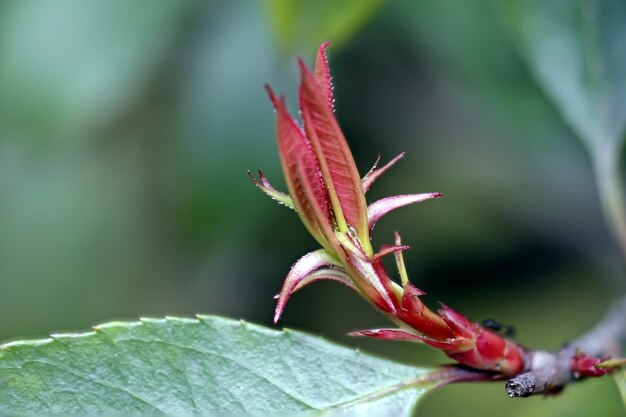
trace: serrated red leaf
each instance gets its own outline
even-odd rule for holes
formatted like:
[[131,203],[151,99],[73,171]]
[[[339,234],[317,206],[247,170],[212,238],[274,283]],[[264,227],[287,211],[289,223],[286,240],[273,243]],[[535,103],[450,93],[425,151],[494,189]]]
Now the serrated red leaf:
[[380,329],[372,329],[356,330],[349,333],[348,332],[348,336],[356,337],[363,336],[380,339],[400,341],[408,341],[421,342],[422,340],[419,336],[409,332],[400,329],[388,328],[382,328]]
[[276,111],[277,117],[276,123],[277,139],[282,167],[290,194],[300,218],[311,233],[322,245],[327,246],[323,229],[332,226],[332,218],[328,196],[320,174],[318,162],[301,128],[288,112],[284,98],[277,98],[270,87],[266,86],[267,91]]
[[374,260],[377,260],[388,255],[393,253],[394,254],[402,251],[411,249],[411,247],[406,245],[390,245],[384,244],[379,251],[379,252],[374,255]]
[[424,193],[420,194],[398,195],[381,199],[371,204],[368,208],[369,229],[371,230],[379,219],[388,213],[398,208],[443,196],[441,193]]
[[332,80],[329,67],[328,60],[326,53],[326,49],[330,44],[330,42],[324,42],[319,47],[314,68],[313,75],[315,80],[327,101],[329,107],[331,111],[334,110],[334,102]]
[[418,297],[425,293],[409,283],[404,286],[404,291],[401,303],[401,309],[399,309],[397,317],[427,337],[436,340],[445,340],[454,338],[455,335],[442,318],[427,308]]
[[300,106],[307,136],[318,159],[323,178],[326,185],[339,230],[343,232],[347,230],[346,222],[357,231],[357,235],[369,252],[369,233],[367,223],[367,209],[360,177],[357,168],[344,136],[323,94],[313,76],[302,61],[300,61],[302,77],[300,88]]
[[[274,318],[274,323],[277,323],[283,311],[290,296],[297,291],[307,285],[317,280],[327,279],[338,281],[352,288],[352,284],[348,277],[339,270],[326,269],[320,270],[327,266],[340,267],[332,257],[324,250],[322,249],[316,251],[309,253],[300,258],[292,267],[283,284],[281,291],[278,295]],[[318,271],[322,273],[315,273]]]
[[373,183],[383,174],[389,169],[394,166],[397,162],[405,156],[405,152],[402,152],[382,167],[377,169],[378,162],[380,161],[380,154],[378,157],[374,165],[366,175],[362,179],[362,184],[364,192],[367,192]]
[[457,338],[473,338],[477,332],[474,325],[464,316],[443,303],[440,303],[442,307],[439,311],[439,315],[454,332]]

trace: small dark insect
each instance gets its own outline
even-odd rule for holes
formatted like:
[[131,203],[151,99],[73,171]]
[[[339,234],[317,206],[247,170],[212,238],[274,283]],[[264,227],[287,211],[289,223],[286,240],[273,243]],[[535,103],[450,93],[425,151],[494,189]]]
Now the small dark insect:
[[506,325],[492,319],[487,319],[482,322],[482,326],[491,330],[498,333],[502,334],[507,337],[511,338],[515,338],[516,331],[515,327],[511,325]]

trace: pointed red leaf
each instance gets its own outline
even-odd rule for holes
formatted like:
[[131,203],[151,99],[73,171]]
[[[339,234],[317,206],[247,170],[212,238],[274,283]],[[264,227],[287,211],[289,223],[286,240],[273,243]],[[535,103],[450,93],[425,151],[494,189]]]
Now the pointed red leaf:
[[439,341],[428,337],[420,336],[419,339],[430,346],[440,349],[446,352],[451,351],[456,351],[458,350],[457,346],[449,341]]
[[367,299],[383,311],[395,314],[397,310],[397,299],[394,293],[391,281],[386,274],[381,275],[370,261],[353,253],[348,253],[348,259],[351,265],[358,274],[354,277],[356,286],[364,292]]
[[[349,276],[339,268],[322,268],[302,278],[293,289],[290,295],[291,295],[316,281],[323,280],[329,280],[338,282],[356,291],[356,289]],[[274,300],[278,300],[282,297],[280,292],[273,297]]]
[[421,296],[426,294],[425,292],[411,284],[408,284],[404,289],[403,295],[401,303],[403,309],[411,312],[416,314],[420,314],[425,308],[425,306],[419,298]]
[[[399,305],[401,300],[401,289],[392,280],[389,276],[384,266],[380,257],[373,260],[372,264],[376,273],[386,290],[390,297],[394,302],[395,304]],[[396,293],[396,289],[398,290]]]
[[302,284],[310,275],[320,268],[332,265],[338,267],[335,261],[323,248],[305,255],[296,262],[292,267],[284,282],[283,286],[279,294],[274,317],[274,324],[278,321],[291,294],[314,280],[309,278],[307,283]]
[[466,317],[444,304],[440,303],[443,308],[439,310],[439,314],[449,327],[453,330],[457,337],[472,338],[478,334],[478,331],[475,327]]
[[383,174],[390,168],[393,166],[401,159],[405,156],[405,152],[402,152],[382,167],[377,169],[377,165],[380,159],[380,155],[377,159],[374,165],[366,175],[362,178],[362,184],[364,192],[367,192],[373,183]]
[[335,215],[338,229],[343,232],[347,231],[347,223],[355,229],[367,252],[371,255],[371,250],[367,225],[367,209],[360,178],[353,158],[343,134],[318,85],[304,63],[300,61],[302,80],[300,87],[300,106],[307,136],[317,157]]
[[330,45],[330,42],[324,42],[319,47],[314,68],[313,75],[324,96],[327,100],[330,111],[334,110],[334,100],[332,91],[333,89],[331,76],[326,52],[326,48]]
[[377,260],[381,258],[390,254],[400,252],[406,250],[411,249],[411,247],[406,245],[390,245],[384,244],[381,248],[378,253],[375,254],[374,259]]
[[[347,259],[338,240],[335,230],[333,220],[333,214],[330,207],[326,206],[326,202],[310,198],[307,201],[309,205],[308,207],[316,219],[325,219],[328,221],[321,221],[317,222],[318,230],[321,234],[321,239],[318,240],[327,251],[336,256],[345,263]],[[298,160],[296,164],[296,172],[300,178],[310,178],[319,176],[319,170],[313,173],[309,171],[304,161]],[[317,194],[314,188],[316,183],[312,181],[302,181],[302,189],[305,195],[310,196]],[[325,218],[328,214],[329,218]]]
[[356,272],[353,276],[355,280],[355,284],[364,292],[369,300],[384,311],[391,312],[395,314],[399,299],[393,282],[388,275],[379,258],[370,258],[366,253],[359,239],[351,233],[345,233],[341,243],[347,258],[347,262],[352,265]]
[[429,338],[440,340],[445,340],[455,337],[454,333],[448,326],[443,319],[426,307],[418,297],[425,293],[408,282],[404,288],[404,292],[401,304],[401,308],[397,313],[398,318]]
[[292,294],[300,290],[310,284],[317,281],[322,280],[329,280],[337,282],[342,284],[352,289],[356,289],[349,276],[343,272],[338,269],[327,268],[316,271],[302,279],[293,290]]
[[379,153],[374,163],[370,169],[362,178],[362,184],[364,191],[367,191],[365,185],[366,180],[368,176],[372,175],[373,172],[377,170],[378,165],[381,159],[381,154]]
[[255,185],[256,186],[267,195],[279,203],[287,207],[295,210],[295,207],[293,201],[290,196],[286,194],[275,189],[268,181],[260,170],[258,171],[260,182],[248,171],[248,175]]
[[[284,98],[278,99],[270,87],[266,86],[267,91],[277,113],[277,120],[276,125],[278,146],[282,165],[289,191],[299,216],[309,231],[320,243],[325,244],[322,231],[324,225],[332,225],[332,220],[328,196],[321,177],[317,160],[302,130],[288,112]],[[317,213],[314,206],[319,208]]]
[[421,194],[401,195],[384,198],[373,203],[368,207],[369,229],[371,230],[379,219],[389,212],[401,207],[435,198],[441,197],[444,194],[438,193],[425,193]]
[[386,328],[380,329],[369,329],[353,331],[347,334],[352,337],[365,336],[380,339],[400,341],[409,341],[422,342],[421,338],[417,335],[400,329]]

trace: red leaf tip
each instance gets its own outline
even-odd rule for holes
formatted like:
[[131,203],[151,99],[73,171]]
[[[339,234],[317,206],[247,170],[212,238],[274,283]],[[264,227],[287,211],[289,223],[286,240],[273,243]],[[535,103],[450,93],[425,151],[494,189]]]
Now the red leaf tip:
[[422,290],[414,286],[415,285],[408,284],[407,286],[406,284],[404,291],[404,295],[408,297],[417,297],[425,295],[426,293]]
[[281,103],[284,102],[284,97],[278,98],[275,93],[271,86],[269,84],[265,84],[264,87],[275,110],[277,110],[281,107]]
[[299,57],[297,59],[298,65],[300,69],[302,74],[309,73],[310,73],[310,71],[306,64],[306,63],[303,58]]

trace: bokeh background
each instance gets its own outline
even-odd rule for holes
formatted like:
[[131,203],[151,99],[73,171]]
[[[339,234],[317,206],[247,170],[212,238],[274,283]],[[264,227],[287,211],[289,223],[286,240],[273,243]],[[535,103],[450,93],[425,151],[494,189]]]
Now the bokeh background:
[[[268,200],[248,181],[246,170],[261,168],[275,185],[283,186],[274,136],[274,117],[262,85],[267,82],[286,94],[294,110],[298,77],[295,56],[303,56],[311,65],[317,45],[324,40],[334,41],[329,53],[334,76],[337,114],[363,173],[380,153],[385,161],[406,149],[407,157],[375,185],[368,199],[399,193],[440,191],[446,197],[396,212],[378,224],[374,237],[375,247],[390,241],[397,228],[413,249],[405,255],[412,280],[430,294],[426,302],[444,301],[477,320],[492,318],[517,326],[518,339],[530,346],[553,349],[588,328],[625,285],[617,254],[601,214],[588,156],[533,79],[507,28],[507,17],[495,1],[393,1],[369,0],[299,2],[295,0],[251,1],[59,1],[17,0],[0,3],[0,339],[40,337],[51,331],[84,329],[97,322],[150,315],[214,313],[270,324],[274,295],[293,261],[316,246],[294,214]],[[458,385],[439,390],[422,403],[419,416],[611,416],[623,413],[616,389],[608,379],[573,386],[557,399],[508,400],[501,384]],[[447,362],[438,352],[420,346],[346,339],[346,330],[381,325],[385,321],[349,290],[323,282],[293,296],[281,324],[308,330],[403,361],[424,364]]]

